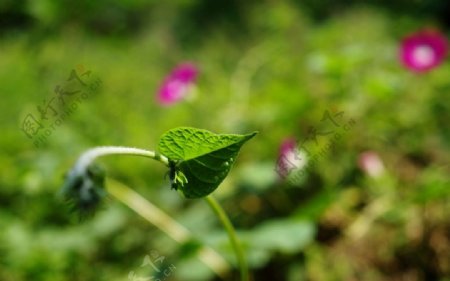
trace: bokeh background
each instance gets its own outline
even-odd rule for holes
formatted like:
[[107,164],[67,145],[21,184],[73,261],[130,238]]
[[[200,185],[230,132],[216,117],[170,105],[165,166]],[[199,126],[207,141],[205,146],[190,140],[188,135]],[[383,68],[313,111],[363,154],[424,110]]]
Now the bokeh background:
[[[198,242],[180,245],[114,198],[108,197],[96,216],[80,222],[58,195],[65,174],[84,150],[97,145],[123,145],[155,149],[162,133],[177,126],[190,126],[226,133],[260,132],[243,149],[229,176],[215,193],[239,231],[249,259],[253,280],[439,280],[450,281],[449,158],[450,132],[450,63],[446,61],[427,73],[416,73],[402,66],[398,56],[403,37],[422,28],[433,28],[449,35],[450,4],[447,0],[414,1],[264,1],[186,0],[164,1],[125,0],[100,1],[38,0],[0,0],[0,117],[1,121],[0,188],[0,281],[118,280],[222,280],[198,259],[195,247],[208,244],[234,265],[235,259],[222,228],[204,200],[186,200],[169,188],[165,167],[154,161],[130,157],[109,157],[101,160],[109,176],[131,187],[187,228]],[[342,114],[342,120],[354,119],[355,123],[298,181],[282,180],[275,170],[280,146],[286,138],[303,141],[310,127],[319,127],[325,111]],[[23,132],[23,123],[29,114],[39,116],[38,108],[55,97],[55,88],[65,82],[73,69],[81,73],[91,71],[91,78],[100,79],[101,85],[52,131],[45,141],[38,145]],[[162,106],[156,101],[157,91],[165,77],[179,62],[193,62],[200,69],[193,96],[170,106]],[[385,171],[379,176],[373,177],[358,166],[361,153],[372,150],[382,161]],[[165,258],[165,266],[176,266],[167,277],[151,267],[141,267],[145,258],[156,253]],[[231,271],[228,280],[238,280],[237,269]],[[319,146],[327,139],[319,136]]]

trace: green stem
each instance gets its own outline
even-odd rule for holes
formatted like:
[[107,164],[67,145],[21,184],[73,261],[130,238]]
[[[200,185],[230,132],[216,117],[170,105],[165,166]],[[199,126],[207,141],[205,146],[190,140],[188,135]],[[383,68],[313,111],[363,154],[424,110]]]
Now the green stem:
[[[134,211],[143,218],[154,225],[178,243],[183,244],[195,239],[189,230],[173,219],[173,218],[129,187],[122,183],[111,179],[107,179],[108,192],[117,199]],[[226,260],[213,249],[210,247],[203,245],[197,252],[198,258],[210,268],[215,273],[224,280],[226,279],[230,266]]]
[[235,252],[240,269],[241,281],[249,281],[249,274],[248,267],[244,252],[239,241],[235,230],[231,222],[223,209],[217,201],[212,195],[210,195],[205,197],[205,199],[210,206],[218,217],[221,222],[225,228],[226,231],[229,237],[230,242]]

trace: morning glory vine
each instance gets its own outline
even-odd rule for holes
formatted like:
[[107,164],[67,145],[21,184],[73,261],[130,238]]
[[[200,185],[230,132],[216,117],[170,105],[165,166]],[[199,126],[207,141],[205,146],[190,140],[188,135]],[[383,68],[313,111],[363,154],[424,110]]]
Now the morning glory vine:
[[83,214],[89,214],[95,212],[107,192],[105,188],[105,173],[94,161],[99,157],[110,155],[128,155],[145,157],[158,161],[169,168],[169,177],[171,188],[180,192],[184,197],[189,199],[204,198],[222,223],[229,237],[230,242],[235,252],[240,269],[242,281],[249,281],[248,267],[245,256],[238,239],[234,227],[223,209],[217,201],[211,194],[227,176],[243,144],[255,136],[256,132],[244,135],[230,134],[215,134],[206,130],[187,127],[181,127],[170,130],[161,136],[158,147],[158,152],[137,148],[117,146],[102,146],[89,149],[81,155],[67,175],[65,183],[62,188],[61,193],[73,206]]

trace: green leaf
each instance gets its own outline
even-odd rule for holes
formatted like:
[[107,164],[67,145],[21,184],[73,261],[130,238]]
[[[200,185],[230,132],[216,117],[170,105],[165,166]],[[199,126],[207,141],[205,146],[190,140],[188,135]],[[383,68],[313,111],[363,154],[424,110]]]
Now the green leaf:
[[235,160],[242,145],[247,141],[257,134],[256,132],[244,135],[228,134],[215,134],[206,130],[187,127],[181,127],[166,132],[161,138],[159,144],[159,151],[171,160],[176,162],[175,170],[171,179],[175,188],[180,189],[186,198],[198,198],[203,197],[213,192],[225,178],[230,170]]
[[305,221],[290,218],[286,219],[282,219],[269,221],[264,223],[249,233],[248,242],[253,248],[266,249],[274,251],[279,251],[288,254],[294,254],[306,246],[313,241],[316,231],[315,225],[310,221]]

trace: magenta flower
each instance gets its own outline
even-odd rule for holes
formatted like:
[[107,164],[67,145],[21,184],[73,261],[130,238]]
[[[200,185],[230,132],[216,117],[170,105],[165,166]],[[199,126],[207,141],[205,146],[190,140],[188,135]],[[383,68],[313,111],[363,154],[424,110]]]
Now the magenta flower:
[[423,30],[410,35],[403,39],[400,54],[403,64],[412,71],[421,72],[429,71],[442,63],[446,56],[448,51],[448,43],[446,37],[438,31],[430,30]]
[[358,164],[361,170],[362,170],[371,177],[376,178],[380,177],[384,172],[385,170],[383,163],[379,156],[376,152],[371,151],[367,151],[362,153],[361,153],[359,157]]
[[169,105],[174,103],[186,97],[189,93],[196,80],[198,73],[198,69],[194,64],[190,63],[181,63],[175,67],[171,73],[165,78],[158,92],[158,100],[160,104],[165,105]]
[[286,138],[281,144],[279,150],[279,154],[278,159],[276,165],[276,170],[279,175],[283,178],[287,177],[291,172],[293,170],[297,170],[303,168],[306,164],[306,156],[304,152],[297,149],[297,145],[295,139],[291,138]]

